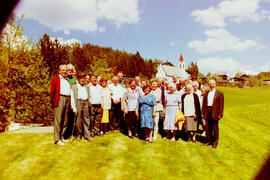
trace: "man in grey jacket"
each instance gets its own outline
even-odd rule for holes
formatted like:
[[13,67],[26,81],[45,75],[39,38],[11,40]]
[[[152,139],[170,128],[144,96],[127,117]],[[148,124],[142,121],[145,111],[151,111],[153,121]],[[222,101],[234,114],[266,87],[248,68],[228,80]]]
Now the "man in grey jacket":
[[90,125],[89,108],[89,86],[86,86],[85,83],[85,75],[78,75],[78,81],[79,83],[74,85],[71,87],[72,91],[71,96],[71,106],[75,115],[77,115],[76,127],[77,131],[77,140],[80,140],[84,135],[84,137],[87,141],[92,142],[92,140],[90,138],[90,134],[89,129]]

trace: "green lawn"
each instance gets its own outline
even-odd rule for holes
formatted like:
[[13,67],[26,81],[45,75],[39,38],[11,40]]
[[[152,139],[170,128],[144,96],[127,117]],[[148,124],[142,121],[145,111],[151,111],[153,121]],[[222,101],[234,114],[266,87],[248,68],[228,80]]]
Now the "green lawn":
[[222,179],[253,179],[270,153],[270,90],[226,88],[219,88],[224,92],[225,100],[225,108],[224,117],[220,122],[220,139],[218,148],[205,147],[202,143],[188,143],[180,139],[174,143],[160,138],[152,144],[149,144],[137,139],[132,140],[118,132],[112,133],[103,137],[95,137],[93,144],[83,140],[79,142],[76,141],[72,144],[68,143],[62,147],[53,144],[53,134],[0,134],[0,179],[109,179]]

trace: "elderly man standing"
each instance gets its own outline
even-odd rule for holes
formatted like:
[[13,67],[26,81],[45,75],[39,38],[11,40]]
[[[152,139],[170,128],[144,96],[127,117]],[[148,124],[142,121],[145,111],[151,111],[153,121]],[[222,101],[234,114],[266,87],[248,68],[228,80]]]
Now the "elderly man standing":
[[72,64],[68,64],[67,67],[67,76],[66,77],[69,82],[70,86],[72,86],[76,84],[77,82],[76,78],[75,77],[76,72],[74,66]]
[[59,75],[56,76],[53,80],[51,86],[50,96],[52,104],[54,108],[54,136],[55,144],[59,145],[63,145],[65,144],[61,141],[64,141],[64,135],[67,127],[68,121],[68,113],[70,106],[70,98],[71,92],[70,85],[68,81],[65,77],[66,77],[67,69],[66,65],[60,65],[59,68]]
[[78,84],[75,85],[70,88],[72,88],[71,97],[71,106],[73,110],[74,113],[77,114],[77,120],[76,124],[77,134],[77,140],[81,140],[82,136],[88,141],[91,142],[89,129],[90,125],[89,108],[89,103],[90,99],[89,92],[89,86],[86,86],[85,83],[85,75],[81,75],[78,75]]
[[91,76],[91,83],[89,86],[89,96],[90,104],[90,116],[91,124],[90,128],[91,134],[92,137],[96,135],[101,135],[101,113],[102,112],[101,105],[101,86],[98,84],[97,79],[97,75],[93,74]]
[[219,134],[219,128],[218,123],[219,125],[219,120],[223,117],[224,101],[224,97],[223,93],[215,89],[216,85],[216,83],[214,80],[210,80],[209,83],[210,91],[208,91],[203,99],[203,106],[202,108],[203,118],[206,119],[206,133],[208,141],[205,145],[212,145],[213,148],[216,148],[218,144]]
[[125,88],[125,84],[123,82],[123,74],[124,73],[120,72],[117,74],[118,80],[118,84],[123,88]]
[[123,93],[124,91],[122,87],[118,84],[118,78],[119,77],[115,76],[112,78],[112,82],[114,82],[108,86],[111,91],[112,95],[112,106],[111,108],[110,119],[112,131],[113,130],[121,128],[119,127],[121,120],[121,101],[123,97]]
[[[71,87],[77,84],[76,73],[74,66],[72,64],[68,64],[66,65],[67,71],[66,79],[68,80],[68,81]],[[68,117],[69,117],[68,120],[68,125],[65,135],[65,137],[71,137],[73,135],[72,132],[73,127],[75,118],[75,115],[72,110],[70,106]]]

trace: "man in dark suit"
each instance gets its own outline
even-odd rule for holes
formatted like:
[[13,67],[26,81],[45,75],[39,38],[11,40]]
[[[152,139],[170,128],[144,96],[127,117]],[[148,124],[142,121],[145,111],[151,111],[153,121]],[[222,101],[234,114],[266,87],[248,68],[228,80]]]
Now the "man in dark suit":
[[208,141],[205,145],[212,145],[213,148],[216,148],[218,144],[219,134],[219,129],[218,125],[219,121],[223,116],[224,102],[224,97],[223,93],[215,89],[216,85],[216,83],[214,80],[210,80],[209,83],[210,91],[207,92],[203,100],[202,114],[204,119],[206,119],[206,133]]

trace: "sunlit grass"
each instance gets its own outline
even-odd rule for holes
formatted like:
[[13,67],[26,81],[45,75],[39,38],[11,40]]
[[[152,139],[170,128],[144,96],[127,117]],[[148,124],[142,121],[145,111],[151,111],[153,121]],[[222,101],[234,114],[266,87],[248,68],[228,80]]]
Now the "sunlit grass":
[[118,132],[114,132],[108,135],[94,138],[94,142],[90,143],[83,140],[78,142],[74,140],[73,144],[67,143],[64,147],[53,145],[53,134],[0,134],[0,179],[109,179],[222,179],[253,179],[268,156],[270,152],[270,90],[226,88],[219,88],[224,92],[225,98],[225,108],[224,117],[220,122],[220,141],[217,149],[213,149],[205,146],[199,142],[195,143],[188,143],[180,139],[175,142],[164,140],[159,137],[154,143],[149,144],[137,139],[131,139]]

